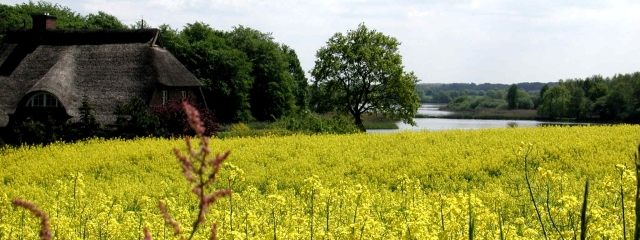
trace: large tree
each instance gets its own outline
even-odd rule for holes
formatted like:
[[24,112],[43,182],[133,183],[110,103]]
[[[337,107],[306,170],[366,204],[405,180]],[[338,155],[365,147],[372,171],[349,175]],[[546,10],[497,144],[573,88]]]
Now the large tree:
[[506,98],[508,105],[508,109],[512,110],[518,108],[517,104],[518,102],[518,88],[516,84],[512,84],[508,89]]
[[254,118],[261,121],[267,121],[274,120],[291,112],[295,107],[296,102],[295,89],[298,85],[292,74],[289,70],[291,56],[284,52],[280,45],[276,43],[270,33],[263,33],[254,29],[242,26],[238,26],[226,34],[228,40],[232,46],[245,53],[252,63],[251,75],[253,76],[254,81],[250,91],[250,102],[251,112]]
[[553,119],[567,116],[571,95],[568,89],[563,85],[559,85],[550,88],[546,90],[542,98],[542,103],[538,110],[539,115]]
[[160,27],[164,46],[170,51],[197,77],[206,85],[205,90],[208,103],[219,121],[226,122],[250,121],[251,117],[249,98],[249,92],[253,83],[254,79],[251,75],[252,64],[244,52],[234,48],[228,43],[224,32],[215,30],[208,25],[200,22],[187,24],[183,30],[179,32],[165,25]]
[[412,73],[405,72],[398,49],[400,42],[394,38],[372,29],[368,29],[364,24],[360,24],[357,29],[349,31],[345,34],[337,33],[328,40],[326,45],[317,51],[315,65],[311,73],[315,79],[312,88],[314,105],[322,110],[331,111],[347,112],[353,116],[355,124],[364,131],[362,116],[366,112],[381,113],[391,118],[400,119],[408,123],[414,123],[412,118],[415,114],[419,105],[419,98],[416,92],[417,77]]

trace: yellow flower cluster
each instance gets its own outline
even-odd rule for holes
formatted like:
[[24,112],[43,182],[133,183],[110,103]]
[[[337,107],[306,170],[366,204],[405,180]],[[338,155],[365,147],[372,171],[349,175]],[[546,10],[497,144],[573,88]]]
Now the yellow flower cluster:
[[[545,234],[551,239],[568,239],[580,235],[580,212],[585,180],[590,179],[587,234],[590,238],[619,239],[632,234],[635,216],[635,177],[633,157],[640,139],[640,125],[619,125],[590,127],[552,127],[381,134],[332,135],[213,139],[214,153],[231,150],[231,155],[223,167],[217,188],[233,188],[231,197],[221,199],[210,210],[205,227],[217,221],[219,239],[305,239],[466,239],[471,231],[479,239],[539,239]],[[172,230],[164,224],[157,202],[164,201],[175,219],[186,229],[193,222],[198,201],[193,195],[171,150],[184,144],[181,140],[147,138],[134,140],[93,140],[71,144],[58,143],[43,147],[21,147],[0,150],[0,239],[33,239],[38,237],[38,220],[23,209],[11,206],[11,199],[18,198],[31,200],[49,215],[52,233],[55,239],[138,239],[143,237],[143,228],[147,226],[155,239],[174,239]],[[530,197],[524,175],[525,155],[534,197],[542,218],[543,231]],[[196,234],[198,239],[205,239],[209,232],[204,228]],[[625,222],[622,218],[622,202],[625,206]]]

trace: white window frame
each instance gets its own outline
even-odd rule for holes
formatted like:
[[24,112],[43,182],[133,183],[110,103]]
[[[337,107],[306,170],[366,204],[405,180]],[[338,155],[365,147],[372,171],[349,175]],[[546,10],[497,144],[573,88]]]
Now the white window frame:
[[166,90],[162,90],[162,104],[163,106],[166,105],[166,104],[168,100],[168,91]]
[[61,104],[57,98],[53,94],[46,92],[40,92],[31,96],[25,105],[27,107],[41,108],[52,107],[57,107],[61,106]]

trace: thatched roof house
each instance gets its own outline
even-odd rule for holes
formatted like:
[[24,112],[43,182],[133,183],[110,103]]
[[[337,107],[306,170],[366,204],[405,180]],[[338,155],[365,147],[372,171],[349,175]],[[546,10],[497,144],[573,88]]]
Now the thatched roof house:
[[37,114],[47,109],[59,109],[67,118],[76,119],[84,97],[94,109],[97,120],[103,124],[112,124],[115,120],[114,111],[118,105],[125,104],[137,96],[152,105],[160,105],[172,100],[188,97],[199,102],[205,102],[200,88],[202,84],[171,53],[156,45],[159,31],[155,29],[108,31],[81,31],[55,30],[55,16],[34,16],[34,29],[7,33],[0,48],[0,127],[6,126],[10,119],[25,114]]

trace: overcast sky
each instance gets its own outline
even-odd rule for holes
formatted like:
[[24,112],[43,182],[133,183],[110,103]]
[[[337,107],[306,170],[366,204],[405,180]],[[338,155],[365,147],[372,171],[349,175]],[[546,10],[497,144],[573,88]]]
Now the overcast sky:
[[[308,72],[314,65],[315,53],[334,33],[356,28],[363,21],[367,26],[397,38],[402,42],[400,49],[406,70],[415,72],[422,82],[432,83],[441,82],[507,83],[539,81],[546,82],[569,78],[585,77],[597,74],[608,76],[618,73],[640,72],[640,1],[634,0],[546,0],[462,0],[458,1],[414,0],[383,1],[379,0],[139,0],[49,0],[69,7],[83,15],[99,11],[104,11],[114,15],[127,24],[131,24],[142,18],[154,27],[166,23],[175,28],[181,28],[186,24],[200,20],[219,30],[229,30],[238,25],[248,26],[264,32],[271,32],[276,41],[289,45],[296,50],[304,70]],[[24,1],[8,0],[8,5]]]

